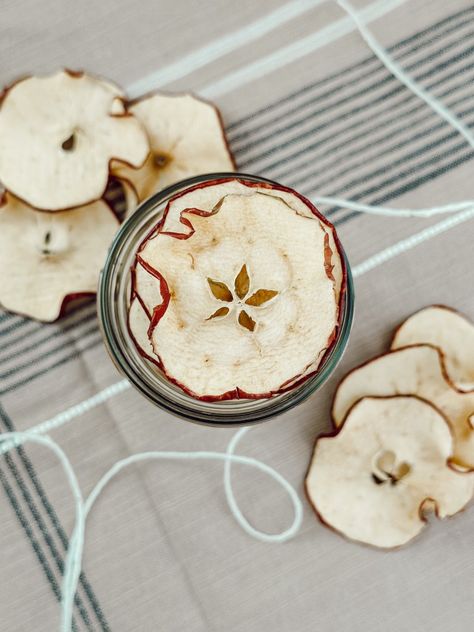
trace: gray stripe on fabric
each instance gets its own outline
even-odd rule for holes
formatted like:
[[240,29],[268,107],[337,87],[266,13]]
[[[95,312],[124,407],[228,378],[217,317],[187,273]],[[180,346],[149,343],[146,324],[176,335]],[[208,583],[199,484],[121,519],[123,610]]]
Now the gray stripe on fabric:
[[[470,150],[465,155],[460,157],[455,160],[448,163],[448,164],[431,171],[420,177],[410,181],[382,196],[374,198],[367,203],[378,205],[383,204],[421,186],[427,182],[434,179],[471,160],[474,159],[474,151]],[[356,212],[350,212],[342,218],[338,218],[333,224],[339,226],[353,219],[360,214]]]
[[[358,75],[350,81],[345,81],[323,93],[319,93],[315,96],[296,105],[270,121],[265,121],[265,128],[285,118],[289,115],[300,111],[309,105],[314,105],[330,97],[333,98],[338,96],[338,92],[345,90],[351,86],[358,86],[365,78],[376,79],[373,83],[343,98],[339,98],[335,103],[330,103],[301,117],[282,127],[272,128],[271,133],[259,137],[254,128],[245,133],[253,139],[245,145],[237,147],[240,152],[244,153],[272,138],[273,134],[278,135],[295,128],[314,117],[315,114],[320,115],[330,111],[335,107],[338,107],[345,103],[349,103],[359,96],[363,96],[385,84],[396,83],[400,90],[407,91],[406,87],[399,84],[398,80],[374,57],[373,60],[378,62],[374,68],[369,68],[365,73]],[[428,63],[437,57],[460,45],[460,41],[454,41],[447,45],[406,66],[405,69],[408,73]],[[427,75],[421,74],[413,78],[421,82],[425,77],[437,74],[447,66],[453,64],[472,53],[472,47],[458,53],[448,60],[444,61],[431,69]],[[470,31],[463,39],[465,41],[474,35],[474,31]],[[384,77],[375,78],[378,72]],[[410,92],[412,99],[418,98]],[[232,139],[233,146],[236,141]],[[388,93],[389,97],[393,93]]]
[[[367,103],[362,103],[358,106],[346,111],[324,123],[319,123],[304,132],[289,138],[286,142],[276,145],[245,161],[243,166],[247,169],[280,151],[311,137],[323,130],[327,130],[345,120],[350,120],[358,113],[366,113],[370,115],[370,111],[380,104],[385,102],[389,98],[404,93],[410,96],[409,100],[415,102],[418,98],[409,92],[405,86],[397,83],[394,88],[372,99]],[[437,77],[436,81],[426,86],[429,91],[441,82],[440,71],[474,53],[474,47],[470,46],[469,48],[438,64],[429,70],[413,76],[416,81],[421,82],[425,79],[433,76]],[[379,89],[382,85],[395,82],[391,74],[373,83],[369,86],[350,95],[339,101],[336,105],[353,102],[357,97]],[[337,106],[333,105],[313,113],[307,120],[311,120],[321,113],[324,113]],[[264,172],[268,172],[275,168],[281,161],[277,161],[263,167]],[[281,128],[275,131],[276,135],[282,135],[286,128]],[[298,152],[282,159],[289,160],[298,155]],[[426,105],[422,103],[422,108],[430,112]],[[347,130],[351,130],[353,126],[349,126]],[[300,119],[299,124],[305,120]],[[443,123],[448,128],[449,124]],[[459,74],[458,70],[455,75]]]
[[[45,510],[52,527],[59,539],[65,553],[68,547],[68,537],[53,506],[49,500],[45,490],[24,447],[20,446],[15,450],[25,470],[39,501]],[[110,628],[106,620],[102,609],[84,572],[80,572],[79,585],[83,589],[102,632],[110,632]],[[62,575],[63,572],[63,559],[61,554],[56,548],[49,529],[40,516],[36,517],[37,511],[32,498],[31,500],[32,506],[31,511],[50,550]],[[0,404],[0,417],[6,431],[11,432],[15,431],[15,427],[11,419]],[[16,469],[14,476],[25,500],[29,493],[20,470]],[[78,595],[75,602],[79,609],[83,608],[82,601]],[[85,614],[90,626],[90,620],[85,610]]]
[[[51,333],[37,341],[34,342],[35,348],[39,348],[44,344],[61,336],[78,326],[78,322],[73,322],[59,329],[57,329]],[[0,366],[5,363],[27,352],[32,347],[29,345],[17,349],[4,357],[0,357]],[[82,318],[80,324],[85,324],[95,320],[95,309],[92,309]],[[44,327],[40,327],[37,331],[42,331]]]
[[[0,397],[15,390],[20,387],[30,383],[35,379],[46,374],[53,369],[62,366],[70,361],[80,357],[85,352],[102,344],[102,337],[99,335],[79,350],[75,351],[42,369],[35,372],[27,377],[23,378],[12,384],[0,390]],[[37,364],[36,362],[32,362],[31,365]],[[99,333],[98,327],[96,332]]]
[[[25,337],[33,335],[38,332],[45,330],[45,324],[40,322],[16,315],[12,314],[5,314],[11,321],[20,322],[25,326],[28,325],[28,331],[20,330],[18,337],[10,333],[8,341],[3,341],[0,350],[0,357],[9,348],[22,341]],[[89,302],[84,305],[79,306],[73,311],[65,315],[60,321],[46,325],[49,328],[57,328],[57,330],[66,329],[69,325],[73,325],[75,320],[87,313],[93,313],[96,309],[95,302]],[[0,329],[0,337],[5,336]],[[14,333],[19,332],[17,327]]]
[[[66,347],[74,346],[76,344],[76,340],[72,339],[67,339],[62,341],[56,346],[41,354],[40,357],[43,359],[54,355]],[[32,361],[28,361],[11,368],[4,371],[0,375],[0,380],[4,380],[16,374],[27,367],[31,366]],[[83,332],[82,336],[86,337],[96,332],[97,328],[96,323]]]
[[[304,86],[298,90],[267,105],[229,124],[227,128],[230,138],[235,138],[232,133],[234,129],[244,126],[246,122],[253,120],[259,116],[275,109],[286,103],[293,101],[295,97],[299,96],[314,88],[323,86],[334,79],[344,76],[362,67],[368,63],[376,60],[375,56],[371,55],[361,61],[330,76],[316,82]],[[424,39],[424,36],[435,31],[441,31],[432,38],[428,40],[428,43],[435,41],[444,35],[449,34],[457,29],[465,23],[463,19],[459,20],[456,25],[444,31],[442,27],[452,22],[469,15],[471,18],[474,13],[474,7],[469,7],[445,18],[437,22],[407,38],[400,41],[387,49],[391,54],[418,39]],[[426,45],[425,39],[424,42],[413,47],[413,53]]]
[[[53,560],[62,577],[64,565],[64,561],[57,548],[55,543],[48,530],[37,507],[34,499],[27,488],[21,475],[11,455],[7,453],[4,457],[6,465],[12,476],[18,490],[31,516],[39,531],[46,546],[42,547],[40,540],[37,545],[41,547],[45,558],[50,554]],[[78,610],[79,615],[83,621],[87,630],[91,632],[94,632],[89,615],[80,596],[76,595],[74,602]]]
[[[9,501],[14,511],[15,515],[23,530],[29,542],[54,595],[59,602],[61,599],[61,594],[60,587],[57,581],[49,563],[44,554],[38,540],[34,534],[23,511],[15,493],[6,476],[2,468],[0,468],[0,482]],[[73,619],[72,627],[75,632],[78,632],[77,622]]]
[[[382,135],[368,140],[366,144],[345,153],[345,158],[360,157],[365,150],[369,150],[395,138],[403,132],[412,130],[421,123],[431,118],[425,114],[408,123],[404,123]],[[341,162],[335,159],[325,166],[323,173],[327,171],[331,174],[324,179],[312,183],[310,191],[321,190],[325,186],[360,167],[367,164],[367,158],[362,158],[357,162],[338,171],[331,169]],[[378,152],[370,156],[372,160],[391,153],[398,150],[414,141],[419,139],[443,128],[443,123],[438,124],[423,130]],[[296,187],[301,186],[321,171],[312,171],[292,180],[292,186]],[[452,108],[456,107],[467,101],[472,101],[470,94],[454,100],[447,100],[448,105]],[[388,125],[386,121],[382,121],[371,128],[371,132],[382,130],[386,132]],[[458,91],[459,85],[444,92],[442,97]],[[366,134],[362,132],[352,138],[358,140],[367,138]],[[421,108],[415,107],[409,113],[413,113]],[[339,143],[338,149],[343,147],[345,143]],[[296,169],[297,174],[300,169]]]

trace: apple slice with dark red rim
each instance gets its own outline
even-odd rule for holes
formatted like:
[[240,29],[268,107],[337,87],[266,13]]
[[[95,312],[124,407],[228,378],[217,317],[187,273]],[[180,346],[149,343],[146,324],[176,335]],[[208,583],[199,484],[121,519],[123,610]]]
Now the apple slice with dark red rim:
[[227,178],[208,182],[203,185],[198,184],[175,196],[168,203],[164,213],[162,230],[172,233],[182,231],[181,214],[187,208],[193,207],[209,212],[216,207],[226,194],[232,194],[251,195],[256,192],[281,198],[288,205],[301,215],[309,218],[316,217],[321,221],[328,236],[325,243],[326,263],[329,272],[334,278],[336,297],[341,309],[345,293],[347,272],[341,244],[334,227],[307,198],[288,188],[277,184],[266,185],[239,178]]
[[[165,210],[163,221],[163,230],[171,233],[175,232],[179,234],[182,230],[181,213],[191,205],[209,212],[221,201],[226,194],[250,195],[256,192],[280,198],[299,214],[305,217],[318,217],[327,233],[325,244],[326,264],[329,276],[333,278],[337,302],[339,309],[339,325],[343,315],[346,287],[346,280],[347,272],[342,247],[334,227],[307,198],[288,188],[281,185],[257,183],[242,179],[230,178],[208,182],[204,186],[199,184],[174,197],[168,204]],[[302,375],[284,385],[284,390],[290,390],[298,386],[306,379],[313,376],[331,350],[333,341],[329,341],[327,350],[318,358],[307,366]],[[338,328],[334,333],[334,341],[337,336]]]
[[[153,311],[149,332],[151,342],[168,378],[193,396],[207,401],[241,397],[260,398],[276,394],[292,380],[301,379],[306,368],[320,358],[334,341],[339,316],[332,273],[327,264],[328,234],[317,212],[298,212],[280,197],[253,189],[250,195],[226,194],[212,211],[197,209],[179,210],[179,222],[170,223],[169,208],[160,229],[153,231],[140,246],[137,261],[159,281],[164,299]],[[247,276],[243,289],[238,290],[239,282]]]
[[472,423],[474,412],[474,393],[466,393],[459,391],[449,379],[445,369],[441,352],[435,347],[428,345],[413,345],[383,354],[355,368],[346,375],[337,387],[332,406],[332,417],[336,426],[340,426],[350,407],[360,398],[368,396],[417,395],[433,403],[446,415],[452,427],[455,439],[454,458],[457,464],[468,469],[474,469],[474,431]]

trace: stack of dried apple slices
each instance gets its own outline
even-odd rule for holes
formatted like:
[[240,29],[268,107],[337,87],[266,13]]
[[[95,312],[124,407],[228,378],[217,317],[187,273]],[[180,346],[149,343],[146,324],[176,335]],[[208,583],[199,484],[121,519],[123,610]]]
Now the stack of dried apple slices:
[[226,141],[219,112],[214,106],[189,95],[149,95],[133,103],[127,102],[124,92],[114,84],[81,72],[64,70],[47,77],[26,77],[7,87],[0,98],[0,182],[4,189],[0,204],[0,304],[6,309],[47,322],[58,319],[70,298],[95,293],[99,272],[104,262],[107,250],[120,221],[104,198],[111,178],[118,179],[125,193],[128,214],[132,213],[140,201],[166,186],[185,178],[210,171],[233,171],[234,162]]
[[128,322],[130,334],[142,356],[153,362],[170,380],[194,398],[209,401],[243,398],[267,398],[292,388],[314,374],[335,343],[340,325],[346,284],[345,263],[334,228],[309,201],[290,190],[276,185],[265,185],[235,178],[198,185],[171,199],[161,221],[139,246],[131,272],[132,282]]
[[433,509],[440,518],[453,515],[463,509],[473,496],[474,486],[474,325],[458,312],[443,306],[430,306],[414,314],[395,330],[390,351],[367,362],[349,372],[338,385],[333,402],[332,416],[336,431],[317,440],[306,480],[308,497],[321,521],[349,538],[379,547],[390,548],[404,544],[420,533],[426,522],[426,513]]

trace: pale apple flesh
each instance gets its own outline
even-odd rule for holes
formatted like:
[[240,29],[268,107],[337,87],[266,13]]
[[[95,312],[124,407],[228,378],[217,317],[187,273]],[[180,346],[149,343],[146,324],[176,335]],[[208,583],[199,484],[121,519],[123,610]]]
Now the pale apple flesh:
[[46,322],[54,321],[60,316],[66,302],[72,297],[95,294],[99,275],[110,243],[117,230],[119,223],[109,206],[102,199],[82,207],[61,212],[47,213],[32,208],[10,194],[6,193],[0,206],[0,268],[2,272],[2,281],[0,285],[0,303],[5,309]]
[[397,328],[390,347],[394,349],[409,345],[426,343],[439,347],[443,354],[445,368],[450,379],[459,390],[466,391],[474,390],[474,324],[464,316],[451,308],[440,305],[434,305],[425,308],[412,315]]
[[[231,181],[198,188],[177,197],[169,204],[160,228],[151,233],[139,249],[134,276],[132,295],[140,297],[141,305],[150,317],[149,335],[154,351],[168,378],[194,397],[210,400],[244,397],[266,397],[276,394],[296,380],[304,379],[308,366],[316,368],[326,350],[333,344],[340,314],[338,302],[345,280],[344,273],[336,296],[336,282],[326,259],[332,254],[326,225],[316,213],[299,213],[282,199],[245,182]],[[285,258],[294,256],[293,269],[300,270],[297,283],[293,283]],[[278,369],[278,358],[281,354],[286,358],[285,369]],[[246,281],[239,296],[238,285],[245,277]],[[310,269],[314,275],[306,281],[304,276]],[[289,235],[297,248],[288,247]],[[285,257],[275,255],[278,246]],[[336,250],[333,258],[340,258],[340,251]],[[304,325],[305,316],[312,326]],[[321,315],[316,323],[314,313]],[[141,328],[149,321],[142,319]],[[301,253],[295,257],[291,251]]]
[[434,509],[438,518],[450,516],[462,510],[472,498],[474,487],[474,474],[455,471],[450,465],[453,449],[453,440],[448,422],[441,412],[428,402],[413,396],[395,396],[386,398],[367,397],[351,405],[336,435],[321,437],[317,440],[305,483],[308,498],[322,522],[346,537],[359,542],[386,549],[402,546],[417,536],[425,527],[427,511]]
[[0,180],[6,189],[32,206],[41,210],[54,211],[85,205],[102,197],[106,189],[109,176],[109,163],[113,160],[139,168],[149,155],[148,139],[142,126],[137,119],[126,112],[121,90],[111,83],[85,74],[61,71],[46,77],[29,77],[19,81],[5,90],[1,103],[0,114]]
[[220,113],[214,105],[191,95],[173,95],[155,93],[129,104],[129,110],[143,125],[148,135],[151,151],[144,165],[138,169],[113,162],[113,173],[119,177],[126,179],[134,188],[139,202],[170,185],[196,175],[215,172],[229,172],[235,170],[235,163],[227,142]]
[[347,412],[356,401],[366,396],[417,395],[431,402],[440,409],[450,422],[454,435],[454,460],[460,465],[469,469],[474,468],[474,432],[470,416],[474,413],[474,393],[463,393],[456,389],[449,381],[444,369],[443,361],[440,351],[435,347],[428,345],[413,345],[381,355],[354,369],[341,381],[336,391],[332,408],[332,417],[336,426],[340,426]]

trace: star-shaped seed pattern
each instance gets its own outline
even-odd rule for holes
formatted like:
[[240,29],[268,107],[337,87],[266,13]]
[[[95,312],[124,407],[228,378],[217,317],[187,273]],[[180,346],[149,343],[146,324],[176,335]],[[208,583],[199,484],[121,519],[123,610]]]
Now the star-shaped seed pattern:
[[234,285],[234,293],[229,289],[225,283],[209,278],[207,279],[211,292],[216,299],[230,304],[229,306],[223,306],[217,309],[207,320],[225,317],[231,312],[231,308],[235,306],[238,311],[238,324],[251,332],[255,331],[256,322],[243,307],[242,303],[254,308],[259,307],[266,303],[278,294],[276,290],[258,289],[249,296],[250,284],[250,278],[245,263],[235,278]]

